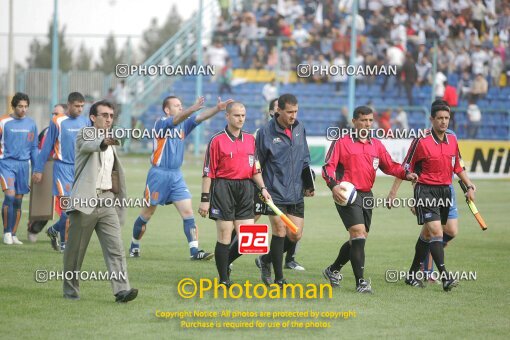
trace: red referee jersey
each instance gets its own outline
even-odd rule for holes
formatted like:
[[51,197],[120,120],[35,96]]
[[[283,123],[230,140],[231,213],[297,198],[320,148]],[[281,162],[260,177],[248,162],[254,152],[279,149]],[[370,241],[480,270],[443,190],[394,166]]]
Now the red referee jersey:
[[384,146],[379,140],[371,138],[364,143],[349,136],[344,136],[343,138],[333,141],[326,156],[325,164],[322,169],[322,174],[330,189],[341,182],[346,181],[351,183],[360,191],[366,192],[370,191],[374,183],[377,169],[379,168],[385,173],[405,180],[405,171],[401,164],[394,162]]
[[426,136],[415,139],[412,143],[405,159],[405,169],[409,171],[417,173],[419,176],[418,183],[430,185],[450,185],[452,182],[452,173],[458,174],[464,170],[460,163],[461,160],[457,140],[454,134],[446,132],[443,141],[440,140],[433,130],[426,133]]
[[260,167],[258,163],[255,146],[255,139],[253,135],[243,131],[236,137],[230,133],[226,126],[225,129],[215,134],[209,142],[205,157],[203,172],[203,177],[230,179],[250,179],[255,174],[260,172]]

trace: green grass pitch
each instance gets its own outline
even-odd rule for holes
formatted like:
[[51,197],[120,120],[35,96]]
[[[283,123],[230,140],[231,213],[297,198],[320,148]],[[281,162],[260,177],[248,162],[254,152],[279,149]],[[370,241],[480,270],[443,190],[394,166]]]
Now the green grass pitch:
[[[62,298],[62,281],[35,283],[34,276],[35,270],[62,270],[62,255],[52,250],[45,234],[40,234],[38,242],[33,244],[26,240],[28,197],[24,199],[24,211],[18,235],[25,244],[21,246],[0,246],[0,281],[1,337],[6,339],[23,338],[186,338],[203,339],[207,336],[226,338],[345,338],[349,337],[422,338],[507,338],[510,331],[510,277],[506,267],[510,258],[509,202],[510,180],[475,180],[477,187],[477,205],[489,226],[488,231],[482,232],[463,200],[458,199],[460,235],[446,248],[446,267],[452,271],[477,271],[477,281],[464,281],[450,293],[444,293],[440,285],[429,285],[424,289],[411,288],[402,282],[385,283],[385,271],[389,269],[407,270],[413,257],[415,242],[419,232],[415,218],[407,209],[376,209],[366,248],[365,276],[372,279],[373,295],[355,294],[352,270],[349,264],[343,270],[344,278],[342,287],[334,290],[332,299],[312,300],[300,299],[270,300],[213,298],[207,293],[205,298],[182,299],[177,293],[177,283],[183,278],[215,278],[217,274],[214,262],[191,262],[181,220],[173,206],[159,207],[148,226],[142,242],[142,257],[138,259],[127,258],[131,285],[140,291],[137,299],[125,305],[115,304],[109,282],[90,281],[81,283],[81,301],[67,301]],[[305,233],[299,245],[297,258],[307,269],[303,272],[284,271],[290,283],[326,283],[320,272],[334,260],[341,244],[349,237],[334,209],[330,193],[323,180],[319,178],[317,196],[306,200]],[[155,316],[155,311],[245,311],[249,312],[298,311],[356,311],[356,318],[331,320],[329,329],[182,329],[178,319],[160,319]],[[149,164],[147,156],[124,156],[129,197],[139,197],[142,193]],[[232,279],[239,284],[249,280],[255,284],[259,283],[259,272],[254,264],[255,255],[241,257],[235,262]],[[194,212],[198,207],[201,178],[201,159],[189,158],[183,168],[186,180],[194,197]],[[212,252],[217,238],[214,222],[196,215],[201,248]],[[106,271],[98,241],[94,234],[82,270]],[[140,210],[132,208],[128,213],[123,235],[126,252],[130,243],[133,222]],[[374,188],[375,197],[381,197],[388,192],[392,182],[390,178],[378,178]],[[399,197],[411,197],[411,187],[403,184]],[[249,321],[253,319],[220,320],[213,321]],[[456,188],[458,198],[461,188]]]

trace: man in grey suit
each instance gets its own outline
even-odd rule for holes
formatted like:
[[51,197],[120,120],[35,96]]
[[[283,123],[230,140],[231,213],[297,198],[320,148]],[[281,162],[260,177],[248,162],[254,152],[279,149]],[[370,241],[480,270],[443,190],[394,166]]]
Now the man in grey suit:
[[[124,220],[124,207],[102,204],[102,202],[122,201],[126,196],[124,172],[115,148],[119,143],[116,139],[107,137],[104,132],[111,128],[114,117],[113,103],[103,100],[93,104],[90,109],[89,117],[93,124],[91,128],[82,128],[77,135],[75,151],[75,178],[67,208],[70,220],[70,224],[67,245],[64,252],[64,273],[80,273],[86,251],[94,229],[99,239],[115,297],[117,302],[127,302],[135,299],[138,293],[137,289],[131,288],[127,276],[127,268],[121,235],[121,225]],[[64,298],[73,299],[79,299],[79,275],[75,274],[69,277],[65,274],[63,288]]]

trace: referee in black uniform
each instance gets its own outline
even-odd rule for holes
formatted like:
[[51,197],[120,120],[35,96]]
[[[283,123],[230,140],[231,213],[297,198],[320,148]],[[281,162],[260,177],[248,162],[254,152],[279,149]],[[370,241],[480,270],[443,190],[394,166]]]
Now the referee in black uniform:
[[246,110],[243,104],[237,102],[229,103],[226,109],[227,125],[224,130],[215,134],[209,142],[205,157],[203,174],[201,202],[198,213],[204,218],[209,212],[209,217],[216,221],[218,237],[215,249],[216,264],[220,278],[220,283],[229,287],[231,283],[228,272],[229,258],[229,246],[231,242],[231,235],[234,227],[238,233],[240,224],[254,224],[253,198],[254,194],[254,188],[250,178],[258,185],[265,200],[272,199],[264,185],[257,158],[254,136],[242,130],[246,116]]

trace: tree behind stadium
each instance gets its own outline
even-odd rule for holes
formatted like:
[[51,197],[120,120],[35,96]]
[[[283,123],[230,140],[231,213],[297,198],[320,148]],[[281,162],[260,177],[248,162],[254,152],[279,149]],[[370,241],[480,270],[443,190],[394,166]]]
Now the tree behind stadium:
[[[51,63],[52,45],[53,37],[52,30],[53,26],[51,21],[48,26],[47,43],[42,43],[35,37],[30,44],[30,53],[26,60],[29,68],[38,68],[51,69]],[[66,28],[65,26],[58,32],[59,46],[59,66],[61,71],[69,71],[73,65],[72,48],[66,44],[65,37],[65,32]]]

